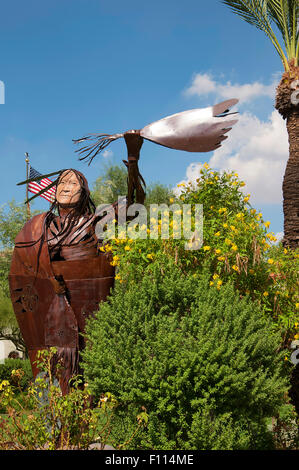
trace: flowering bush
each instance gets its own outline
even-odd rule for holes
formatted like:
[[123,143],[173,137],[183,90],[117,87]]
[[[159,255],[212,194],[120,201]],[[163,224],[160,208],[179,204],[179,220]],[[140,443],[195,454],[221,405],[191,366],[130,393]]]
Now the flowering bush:
[[[119,237],[107,241],[100,249],[111,256],[111,264],[117,268],[116,287],[109,300],[101,305],[97,318],[91,322],[87,330],[89,346],[84,354],[85,370],[94,393],[98,393],[107,388],[121,398],[125,412],[118,416],[126,421],[121,429],[130,430],[130,416],[138,406],[144,405],[149,411],[149,425],[144,438],[140,437],[132,445],[151,448],[262,448],[269,445],[264,418],[268,402],[273,405],[267,416],[279,415],[279,400],[272,395],[275,389],[283,391],[282,376],[290,374],[292,367],[286,347],[298,333],[298,252],[283,249],[269,230],[270,223],[249,204],[250,196],[243,193],[244,184],[235,173],[218,173],[205,164],[195,183],[181,184],[182,191],[179,196],[170,198],[169,203],[178,205],[168,221],[167,211],[150,211],[146,226],[128,225],[126,232],[118,233]],[[203,204],[203,246],[195,250],[186,250],[186,239],[176,236],[184,231],[175,216],[183,212],[184,204],[190,204],[193,230],[196,222],[192,204]],[[238,380],[242,360],[237,358],[244,345],[246,353],[243,388]],[[254,382],[265,373],[273,383],[258,392]],[[170,230],[169,240],[162,237],[163,228],[167,223]],[[145,231],[148,237],[144,239],[135,237],[137,230]],[[280,398],[288,403],[286,387]],[[254,354],[261,347],[258,360]],[[295,411],[290,404],[292,419]],[[233,398],[241,400],[233,405]]]
[[[101,449],[111,440],[109,436],[113,425],[113,416],[117,403],[114,397],[109,393],[102,394],[99,398],[97,403],[92,406],[92,398],[87,384],[82,384],[82,378],[76,376],[72,381],[71,392],[63,397],[57,380],[51,373],[51,359],[55,353],[55,348],[48,349],[39,353],[38,367],[42,372],[28,388],[26,393],[22,392],[21,383],[24,373],[22,369],[13,370],[11,380],[1,380],[0,385],[0,407],[7,412],[0,417],[0,450],[76,450],[88,449],[91,444],[97,442]],[[146,423],[147,417],[146,413],[142,411],[135,419],[134,435]],[[127,443],[119,444],[119,441],[115,441],[115,448],[121,448]]]
[[[257,212],[249,203],[250,195],[244,195],[242,189],[245,183],[240,181],[236,173],[220,173],[212,170],[206,163],[194,183],[181,183],[182,193],[176,198],[170,198],[170,203],[181,204],[177,212],[182,213],[182,204],[203,204],[203,246],[197,250],[185,250],[186,239],[174,239],[175,234],[183,232],[177,223],[173,213],[170,217],[169,227],[170,239],[161,239],[164,223],[168,224],[168,217],[161,216],[149,217],[146,229],[148,238],[140,239],[133,237],[135,229],[129,227],[126,234],[109,241],[100,249],[111,254],[111,264],[118,267],[116,280],[120,282],[132,280],[136,282],[156,264],[162,268],[169,258],[174,258],[178,267],[196,277],[200,276],[204,268],[208,268],[210,275],[210,286],[219,290],[229,279],[242,296],[249,295],[252,300],[257,300],[261,306],[273,319],[282,336],[282,348],[290,344],[291,340],[299,338],[299,298],[298,289],[299,251],[283,248],[281,244],[275,245],[276,239],[273,232],[269,231],[270,221],[264,221],[262,214]],[[157,239],[150,238],[154,230],[158,235]],[[144,230],[145,226],[138,229]]]

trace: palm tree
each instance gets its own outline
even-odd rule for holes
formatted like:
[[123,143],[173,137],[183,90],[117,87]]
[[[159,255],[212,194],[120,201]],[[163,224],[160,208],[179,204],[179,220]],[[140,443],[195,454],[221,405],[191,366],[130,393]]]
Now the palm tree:
[[[286,121],[289,140],[289,157],[286,167],[283,183],[284,236],[283,245],[295,248],[299,246],[299,99],[299,30],[298,26],[299,16],[299,0],[220,0],[225,4],[235,13],[247,22],[265,33],[270,40],[281,58],[284,68],[281,80],[277,88],[275,107]],[[281,44],[278,39],[279,32],[282,39]],[[273,30],[274,25],[277,35]]]

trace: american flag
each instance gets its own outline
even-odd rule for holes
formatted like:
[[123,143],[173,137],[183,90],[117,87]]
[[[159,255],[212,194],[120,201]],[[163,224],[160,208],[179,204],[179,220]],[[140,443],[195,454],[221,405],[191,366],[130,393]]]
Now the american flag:
[[[38,181],[31,181],[28,185],[28,191],[29,191],[35,194],[39,193],[39,192],[52,183],[51,179],[46,178],[44,178]],[[42,197],[50,202],[54,202],[55,198],[55,196],[56,186],[53,186],[47,191],[40,195]],[[29,179],[41,176],[41,173],[40,173],[30,166]]]

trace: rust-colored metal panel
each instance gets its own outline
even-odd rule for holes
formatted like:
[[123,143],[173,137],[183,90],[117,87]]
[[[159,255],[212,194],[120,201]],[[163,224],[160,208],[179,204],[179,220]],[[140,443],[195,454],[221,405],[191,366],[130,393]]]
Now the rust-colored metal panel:
[[[81,196],[75,205],[57,204],[59,215],[55,216],[52,211],[33,217],[16,237],[9,278],[11,297],[16,317],[30,357],[34,377],[39,373],[35,363],[37,351],[55,346],[58,350],[52,366],[60,359],[63,364],[62,374],[60,384],[63,394],[69,391],[69,379],[79,372],[79,353],[85,345],[81,333],[84,333],[87,318],[98,310],[99,303],[106,300],[114,284],[114,268],[110,263],[110,256],[100,251],[95,233],[97,217],[90,209],[91,205],[87,197],[89,193],[83,179]],[[60,197],[68,198],[68,181],[61,190]]]

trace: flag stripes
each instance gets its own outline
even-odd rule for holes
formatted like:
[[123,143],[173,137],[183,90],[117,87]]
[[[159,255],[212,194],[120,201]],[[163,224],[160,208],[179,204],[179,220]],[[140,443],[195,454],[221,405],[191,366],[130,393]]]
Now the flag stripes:
[[[28,190],[32,193],[37,194],[42,190],[51,184],[52,182],[49,178],[44,178],[38,181],[31,181],[28,185]],[[54,202],[55,198],[56,186],[55,186],[46,191],[40,195],[42,197],[48,201],[50,202]],[[41,176],[41,174],[32,167],[30,165],[29,179]]]

